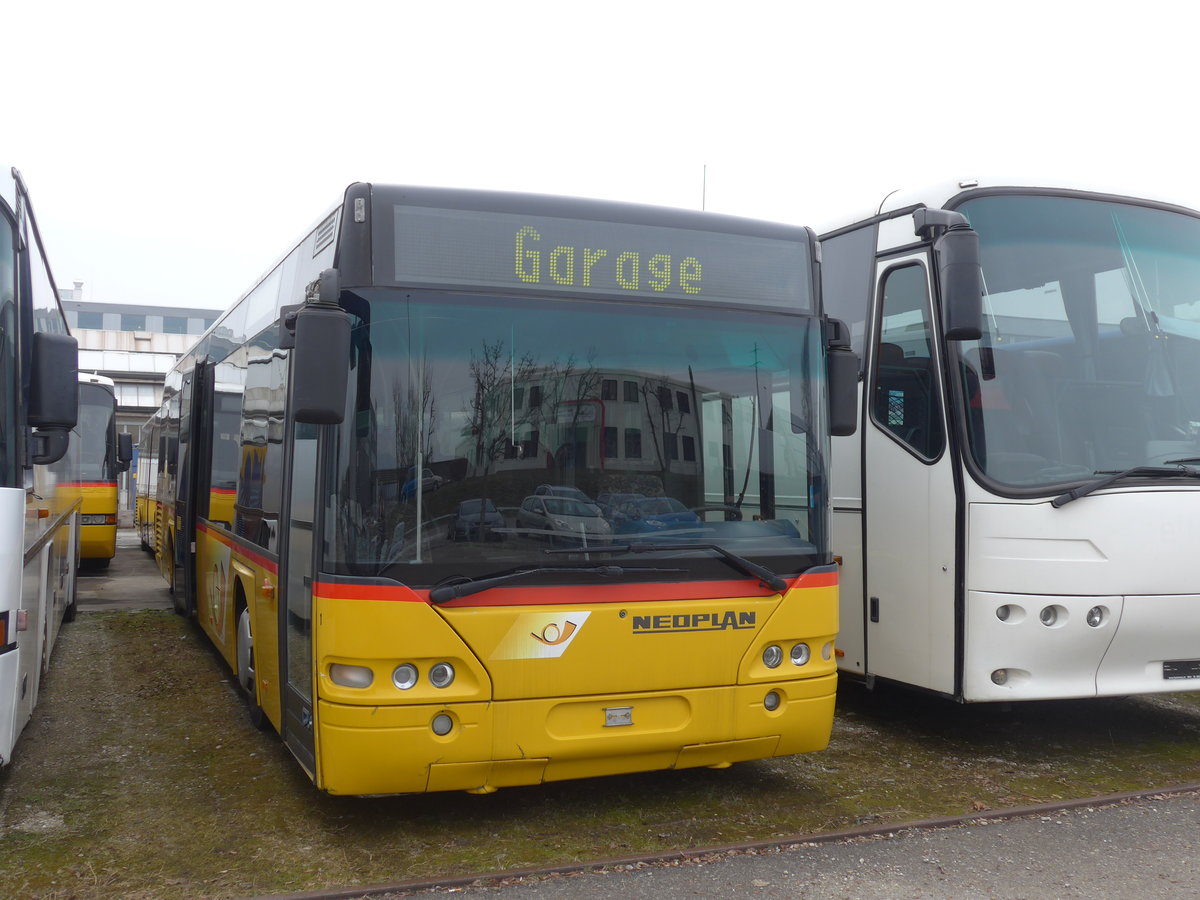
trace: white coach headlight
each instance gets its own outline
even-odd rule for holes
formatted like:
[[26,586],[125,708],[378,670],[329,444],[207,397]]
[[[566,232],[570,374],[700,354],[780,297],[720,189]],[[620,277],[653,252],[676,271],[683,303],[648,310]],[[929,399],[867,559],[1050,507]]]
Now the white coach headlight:
[[782,649],[777,645],[770,645],[763,650],[762,659],[765,666],[772,669],[777,667],[781,664],[783,656]]

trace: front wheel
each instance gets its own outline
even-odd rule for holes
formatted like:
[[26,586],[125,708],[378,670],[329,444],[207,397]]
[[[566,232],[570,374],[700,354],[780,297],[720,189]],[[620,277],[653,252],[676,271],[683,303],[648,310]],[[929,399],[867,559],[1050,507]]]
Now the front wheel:
[[253,644],[249,611],[248,607],[242,609],[238,619],[236,656],[237,660],[237,678],[240,686],[246,695],[251,723],[260,730],[265,728],[267,722],[265,714],[257,700],[256,682],[254,664]]

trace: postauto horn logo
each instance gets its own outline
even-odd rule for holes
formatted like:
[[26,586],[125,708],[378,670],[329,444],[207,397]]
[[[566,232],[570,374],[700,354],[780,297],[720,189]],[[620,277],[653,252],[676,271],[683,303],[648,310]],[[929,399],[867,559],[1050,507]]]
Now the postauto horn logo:
[[564,613],[530,613],[519,615],[492,655],[492,659],[532,659],[561,657],[580,632],[590,615],[589,611],[576,611]]

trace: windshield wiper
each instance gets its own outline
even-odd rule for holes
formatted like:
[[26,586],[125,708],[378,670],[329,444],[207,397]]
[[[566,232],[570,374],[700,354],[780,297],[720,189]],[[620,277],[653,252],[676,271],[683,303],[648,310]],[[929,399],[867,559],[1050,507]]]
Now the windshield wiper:
[[[788,581],[767,568],[729,551],[721,545],[713,543],[678,543],[660,544],[639,542],[635,544],[613,545],[598,548],[588,547],[587,553],[635,553],[665,552],[683,550],[710,550],[717,553],[734,567],[744,574],[759,579],[762,584],[781,594],[788,588]],[[583,552],[576,550],[557,550],[545,552],[554,553]]]
[[568,567],[541,566],[522,569],[495,576],[449,585],[438,586],[431,589],[429,595],[431,601],[438,605],[463,597],[484,591],[513,580],[532,574],[580,574],[605,578],[622,576],[628,572],[680,572],[686,570],[680,569],[642,568],[628,569],[618,566]]
[[1140,476],[1158,476],[1200,478],[1200,469],[1186,465],[1181,462],[1172,466],[1140,466],[1114,472],[1097,472],[1105,477],[1087,483],[1055,497],[1051,502],[1053,507],[1058,508],[1072,501],[1109,486],[1127,477]]

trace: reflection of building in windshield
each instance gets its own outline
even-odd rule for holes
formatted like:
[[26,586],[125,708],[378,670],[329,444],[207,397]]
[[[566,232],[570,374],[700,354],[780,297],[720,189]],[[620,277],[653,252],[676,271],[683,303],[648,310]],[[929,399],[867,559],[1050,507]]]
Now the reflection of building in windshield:
[[502,401],[508,405],[488,421],[486,431],[474,423],[463,433],[457,455],[467,460],[469,475],[477,476],[490,471],[585,468],[628,473],[698,475],[699,427],[695,401],[699,391],[694,385],[632,370],[611,371],[587,370],[565,373],[551,366],[532,371],[506,388]]

